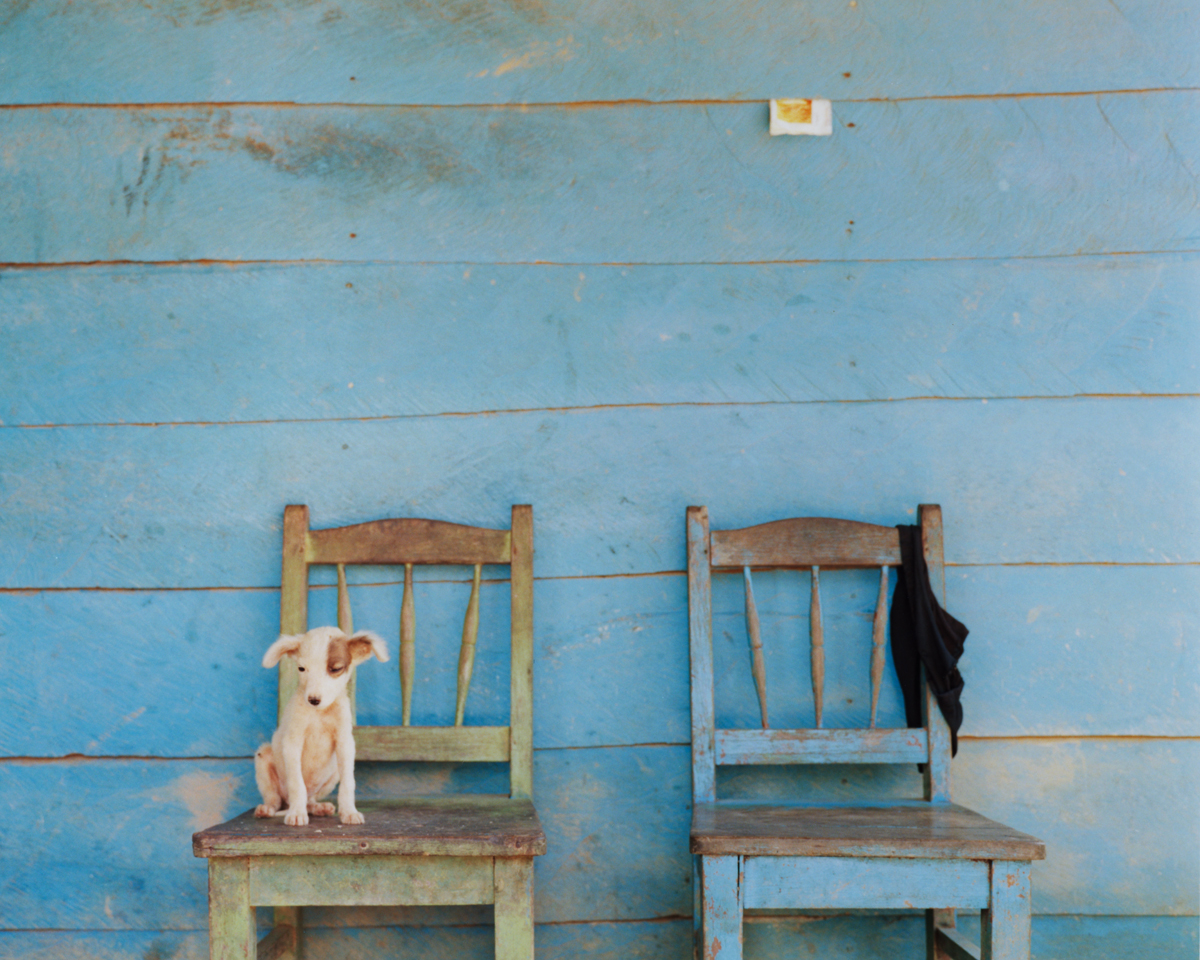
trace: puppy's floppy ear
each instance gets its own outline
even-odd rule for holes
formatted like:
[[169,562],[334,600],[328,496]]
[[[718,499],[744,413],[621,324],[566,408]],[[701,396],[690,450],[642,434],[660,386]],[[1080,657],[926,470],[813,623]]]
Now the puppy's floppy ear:
[[268,668],[275,667],[284,655],[295,655],[304,638],[304,634],[300,635],[281,635],[268,649],[264,655],[262,662],[263,667]]
[[348,645],[351,653],[352,663],[357,664],[364,661],[374,655],[378,660],[385,662],[390,658],[386,642],[374,632],[368,631],[358,631],[348,638]]

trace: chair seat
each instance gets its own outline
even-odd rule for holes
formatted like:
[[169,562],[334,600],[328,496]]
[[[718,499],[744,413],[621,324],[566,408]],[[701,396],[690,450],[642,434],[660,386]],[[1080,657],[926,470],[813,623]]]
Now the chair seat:
[[252,809],[233,819],[193,835],[193,852],[198,857],[361,855],[423,855],[473,857],[525,857],[545,854],[546,838],[531,800],[487,796],[457,797],[363,801],[357,805],[367,821],[360,825],[342,825],[336,817],[311,817],[307,827],[285,826],[282,817],[256,818]]
[[717,803],[695,805],[691,833],[691,853],[714,855],[849,857],[888,857],[991,860],[1026,860],[1045,859],[1043,841],[1009,828],[958,805],[946,803],[910,802],[852,807],[783,806]]

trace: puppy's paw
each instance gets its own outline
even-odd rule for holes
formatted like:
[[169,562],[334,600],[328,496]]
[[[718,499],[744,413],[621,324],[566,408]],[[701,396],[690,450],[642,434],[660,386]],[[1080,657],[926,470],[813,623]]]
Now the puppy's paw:
[[302,808],[298,810],[289,809],[285,814],[284,821],[286,825],[293,826],[298,826],[307,825],[309,822],[308,812]]
[[255,816],[261,818],[269,818],[278,814],[278,808],[264,804],[261,804],[256,807]]
[[308,813],[313,816],[334,816],[336,811],[334,804],[327,802],[321,802],[319,803],[312,803],[308,805]]
[[365,822],[363,815],[356,809],[343,810],[340,814],[340,822],[347,825],[362,824]]

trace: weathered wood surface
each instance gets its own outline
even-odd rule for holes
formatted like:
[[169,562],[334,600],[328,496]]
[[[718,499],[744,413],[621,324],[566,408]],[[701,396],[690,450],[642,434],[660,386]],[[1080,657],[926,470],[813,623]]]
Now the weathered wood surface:
[[715,700],[707,694],[714,684],[711,553],[711,531],[707,508],[701,504],[687,507],[685,515],[687,553],[685,595],[687,607],[688,653],[685,661],[688,665],[689,742],[691,754],[693,800],[702,802],[715,800]]
[[[935,954],[936,960],[980,960],[980,950],[977,944],[967,939],[961,932],[954,928],[949,928],[932,925],[935,948],[939,953]],[[927,917],[927,932],[932,926]]]
[[285,14],[271,4],[212,5],[126,2],[84,7],[60,0],[14,7],[0,24],[0,85],[8,102],[317,101],[351,103],[463,103],[625,99],[764,99],[786,92],[857,98],[1196,86],[1194,9],[1179,0],[1160,6],[1140,0],[1115,8],[1097,0],[1051,8],[1026,0],[998,8],[979,1],[964,5],[932,4],[915,11],[853,7],[830,0],[800,8],[783,5],[732,7],[708,1],[609,4],[599,9],[574,0],[528,5],[450,3],[439,7],[351,0],[329,8],[316,3],[290,4]]
[[495,893],[494,922],[496,946],[495,954],[496,960],[534,960],[534,918],[533,914],[534,896],[534,865],[530,859],[497,858],[495,862]]
[[256,905],[354,906],[403,904],[416,906],[478,904],[492,904],[494,893],[493,861],[487,857],[466,858],[425,854],[405,857],[348,855],[338,856],[254,856],[249,861],[249,901]]
[[354,731],[358,760],[395,761],[403,760],[436,762],[453,761],[476,762],[507,762],[511,755],[509,726],[357,726]]
[[334,818],[313,818],[307,827],[287,827],[280,818],[257,818],[252,809],[229,821],[194,834],[193,851],[197,857],[323,856],[363,855],[468,857],[529,856],[544,854],[546,841],[536,810],[529,800],[488,797],[440,797],[366,801],[360,807],[368,822],[360,825],[343,825]]
[[527,798],[533,795],[532,751],[533,745],[534,582],[533,575],[534,532],[532,505],[518,503],[511,510],[510,619],[510,795],[515,798]]
[[740,960],[743,941],[743,902],[740,893],[741,882],[739,857],[734,856],[717,856],[701,858],[701,913],[699,955],[706,960]]
[[463,726],[466,703],[473,671],[479,624],[479,593],[482,569],[477,563],[474,567],[471,591],[464,617],[463,630],[458,663],[455,716],[455,726]]
[[[745,594],[745,609],[746,629],[750,645],[751,661],[751,672],[753,677],[760,710],[762,730],[767,730],[769,726],[766,677],[762,650],[761,629],[754,597],[751,570],[747,566],[742,568]],[[712,713],[711,709],[706,707],[701,710],[702,720]],[[705,670],[697,671],[711,673],[711,666]],[[706,656],[711,660],[711,651]],[[707,611],[706,616],[712,615]]]
[[821,608],[819,566],[813,566],[810,576],[809,632],[810,638],[810,676],[814,713],[814,727],[821,728],[823,724],[823,713],[825,678],[824,629]]
[[1030,868],[1026,863],[998,861],[990,864],[990,907],[981,913],[980,924],[981,960],[1025,960],[1030,956],[1031,936],[1031,901]]
[[441,521],[416,518],[378,520],[346,527],[312,530],[308,535],[306,558],[308,563],[405,564],[508,564],[510,557],[510,535],[508,530],[488,529]]
[[[0,656],[12,680],[8,710],[0,712],[0,754],[24,756],[102,755],[249,756],[275,727],[274,680],[258,661],[278,626],[278,593],[255,591],[46,592],[0,594]],[[964,735],[1087,735],[1200,736],[1200,665],[1188,639],[1200,631],[1200,569],[1193,567],[1081,567],[976,567],[949,570],[950,609],[973,629],[962,665],[968,684]],[[685,577],[673,576],[538,581],[534,745],[566,747],[668,742],[685,745],[690,737]],[[865,727],[869,721],[866,672],[874,572],[826,573],[825,617],[829,634],[827,723],[832,727]],[[779,727],[809,723],[806,663],[795,642],[806,616],[807,594],[792,572],[756,574],[768,646],[767,666],[789,695],[774,706]],[[757,708],[746,662],[740,577],[717,576],[715,586],[718,719],[722,727],[757,727]],[[416,704],[416,723],[446,725],[454,691],[453,658],[464,583],[419,583],[428,635],[428,659]],[[508,720],[507,584],[482,583],[478,671],[466,717],[469,724],[503,724]],[[382,725],[399,722],[394,671],[368,664],[358,675],[359,722]],[[400,586],[350,586],[359,626],[396,623]],[[902,726],[904,716],[893,669],[887,662],[880,700],[879,727]],[[313,624],[334,622],[336,592],[324,588],[312,592]],[[117,688],[130,670],[140,678],[133,700],[96,699],[94,690]],[[102,637],[111,658],[79,658],[76,650],[91,637]],[[210,697],[197,677],[213,677],[226,696]],[[36,637],[37,656],[23,654],[29,637]]]
[[[0,796],[5,797],[6,848],[20,850],[0,880],[0,929],[202,929],[206,926],[205,869],[190,853],[191,834],[259,801],[248,761],[72,761],[0,764]],[[1047,859],[1034,865],[1035,909],[1045,914],[1193,915],[1197,875],[1194,806],[1200,762],[1195,741],[964,741],[955,762],[956,799],[973,810],[1045,841]],[[691,908],[689,834],[690,750],[681,746],[537,751],[534,794],[547,840],[547,855],[537,858],[537,917],[543,922],[687,917]],[[719,771],[719,795],[747,799],[802,795],[815,802],[843,802],[868,795],[919,796],[921,779],[913,767],[835,767],[754,769],[752,783],[744,767]],[[508,782],[502,766],[471,782],[479,768],[393,768],[364,764],[357,772],[360,799],[464,788],[503,790]]]
[[[893,916],[778,917],[750,916],[744,926],[746,956],[768,960],[824,951],[853,960],[921,955],[924,931],[921,917]],[[1117,917],[1035,916],[1033,920],[1033,956],[1047,960],[1123,960],[1143,953],[1164,960],[1194,960],[1198,946],[1195,917]],[[473,926],[375,926],[362,929],[323,926],[306,929],[306,955],[314,960],[359,960],[388,955],[427,960],[493,960],[491,925]],[[0,931],[0,957],[4,960],[60,960],[63,956],[105,960],[145,960],[156,955],[174,960],[208,960],[207,939],[201,931]],[[584,955],[602,960],[691,960],[691,920],[644,922],[539,924],[536,930],[538,957],[571,960]],[[978,921],[963,917],[961,923],[977,928]]]
[[[679,517],[700,494],[729,525],[797,512],[797,483],[804,487],[804,513],[843,512],[873,522],[898,523],[897,507],[937,490],[950,518],[949,563],[1173,563],[1200,560],[1200,473],[1193,469],[1193,450],[1200,447],[1200,403],[1194,398],[974,402],[913,401],[887,404],[803,404],[741,408],[706,407],[530,413],[482,418],[435,417],[389,422],[4,431],[3,481],[7,496],[0,522],[0,586],[270,586],[278,575],[278,504],[320,490],[322,522],[338,523],[395,510],[398,496],[396,461],[403,462],[403,495],[415,513],[459,514],[477,522],[506,523],[512,500],[534,493],[539,504],[539,576],[559,576],[679,570],[685,567]],[[811,454],[850,435],[856,439],[837,459]],[[763,458],[743,445],[749,436],[772,447]],[[608,504],[602,530],[591,523],[596,502]],[[956,456],[928,457],[928,449],[953,450]],[[917,429],[923,444],[898,442]],[[1094,522],[1098,511],[1110,511],[1104,525]]]
[[1192,122],[1200,93],[1169,91],[1091,96],[844,103],[837,109],[837,131],[830,138],[770,138],[763,103],[632,106],[606,110],[539,108],[155,107],[101,110],[71,107],[0,111],[0,136],[6,144],[0,261],[14,263],[90,262],[100,260],[354,260],[605,263],[718,262],[1040,256],[1195,249],[1200,223],[1190,165],[1200,156],[1200,127]]
[[[815,857],[886,857],[940,859],[1045,859],[1044,842],[955,804],[933,803],[922,805],[843,807],[800,807],[794,806],[699,804],[695,807],[691,831],[691,851],[698,854]],[[921,907],[953,905],[947,904],[913,904]]]
[[[886,399],[919,396],[1006,396],[1200,392],[1200,366],[1193,363],[1200,312],[1200,255],[1163,254],[1108,258],[731,266],[552,267],[548,266],[257,265],[103,266],[67,270],[11,269],[0,273],[0,353],[11,359],[0,387],[0,421],[10,424],[201,421],[358,417],[606,404]],[[352,331],[326,321],[349,311],[354,318]]]
[[403,727],[410,727],[413,689],[415,677],[416,626],[413,563],[405,563],[404,566],[400,616],[399,621],[399,655],[398,659],[402,714],[401,721]]
[[978,909],[989,903],[989,871],[987,862],[937,859],[889,859],[842,857],[749,857],[743,863],[743,895],[748,909],[906,909],[942,907]]
[[868,566],[885,563],[898,566],[900,559],[898,534],[894,527],[860,523],[848,520],[817,517],[803,517],[778,520],[742,529],[721,529],[712,531],[712,566],[716,568],[755,566],[782,567],[810,567]]
[[732,730],[722,729],[715,732],[716,763],[735,765],[804,763],[924,763],[928,750],[928,738],[925,730],[920,728],[882,729],[868,729]]
[[883,680],[883,670],[886,657],[886,636],[889,590],[889,567],[883,564],[880,571],[880,583],[876,606],[872,622],[872,648],[870,674],[871,682],[871,710],[869,727],[876,728],[878,715],[878,703]]
[[256,917],[249,898],[250,885],[248,863],[244,858],[216,860],[208,865],[208,896],[210,953],[211,960],[256,960],[257,946]]

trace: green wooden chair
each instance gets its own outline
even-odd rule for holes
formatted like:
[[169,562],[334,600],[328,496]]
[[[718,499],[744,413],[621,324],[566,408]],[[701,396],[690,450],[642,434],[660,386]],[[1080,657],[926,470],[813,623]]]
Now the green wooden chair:
[[[489,529],[421,519],[390,519],[331,529],[309,530],[307,506],[291,505],[284,513],[281,633],[306,632],[309,567],[317,563],[337,566],[339,626],[348,633],[353,629],[344,568],[346,564],[404,564],[400,633],[402,727],[355,727],[356,760],[504,762],[510,764],[510,797],[465,795],[359,802],[366,823],[342,826],[335,817],[314,818],[307,827],[288,827],[279,818],[258,819],[252,811],[193,836],[194,855],[209,858],[210,956],[215,960],[301,957],[302,906],[494,904],[497,960],[530,960],[534,955],[533,910],[533,857],[545,853],[545,837],[532,802],[532,508],[513,506],[511,529]],[[410,726],[415,628],[412,572],[420,564],[468,565],[475,567],[459,659],[455,726]],[[474,661],[481,566],[509,565],[511,581],[511,710],[508,727],[463,726],[464,709]],[[299,678],[291,657],[280,663],[279,702],[282,709]],[[274,929],[256,945],[255,908],[259,906],[275,908]]]
[[[749,909],[925,909],[927,960],[1028,960],[1030,949],[1030,861],[1044,858],[1043,843],[950,802],[950,731],[923,681],[924,728],[876,729],[875,719],[885,660],[885,616],[889,567],[900,566],[900,541],[896,528],[825,518],[788,519],[741,529],[710,531],[706,507],[689,507],[687,520],[694,812],[690,841],[696,869],[696,935],[698,954],[706,960],[741,960],[743,913]],[[844,806],[720,802],[716,796],[716,765],[814,763],[924,764],[924,800]],[[869,729],[823,729],[824,635],[820,610],[820,569],[881,567],[870,670],[872,701]],[[811,569],[810,642],[815,729],[769,730],[761,634],[752,583],[752,569],[795,568]],[[744,579],[747,629],[763,729],[715,729],[711,581],[713,572],[739,573]],[[919,510],[924,552],[934,590],[944,598],[941,510],[924,504]],[[982,951],[956,931],[955,909],[981,910]]]

